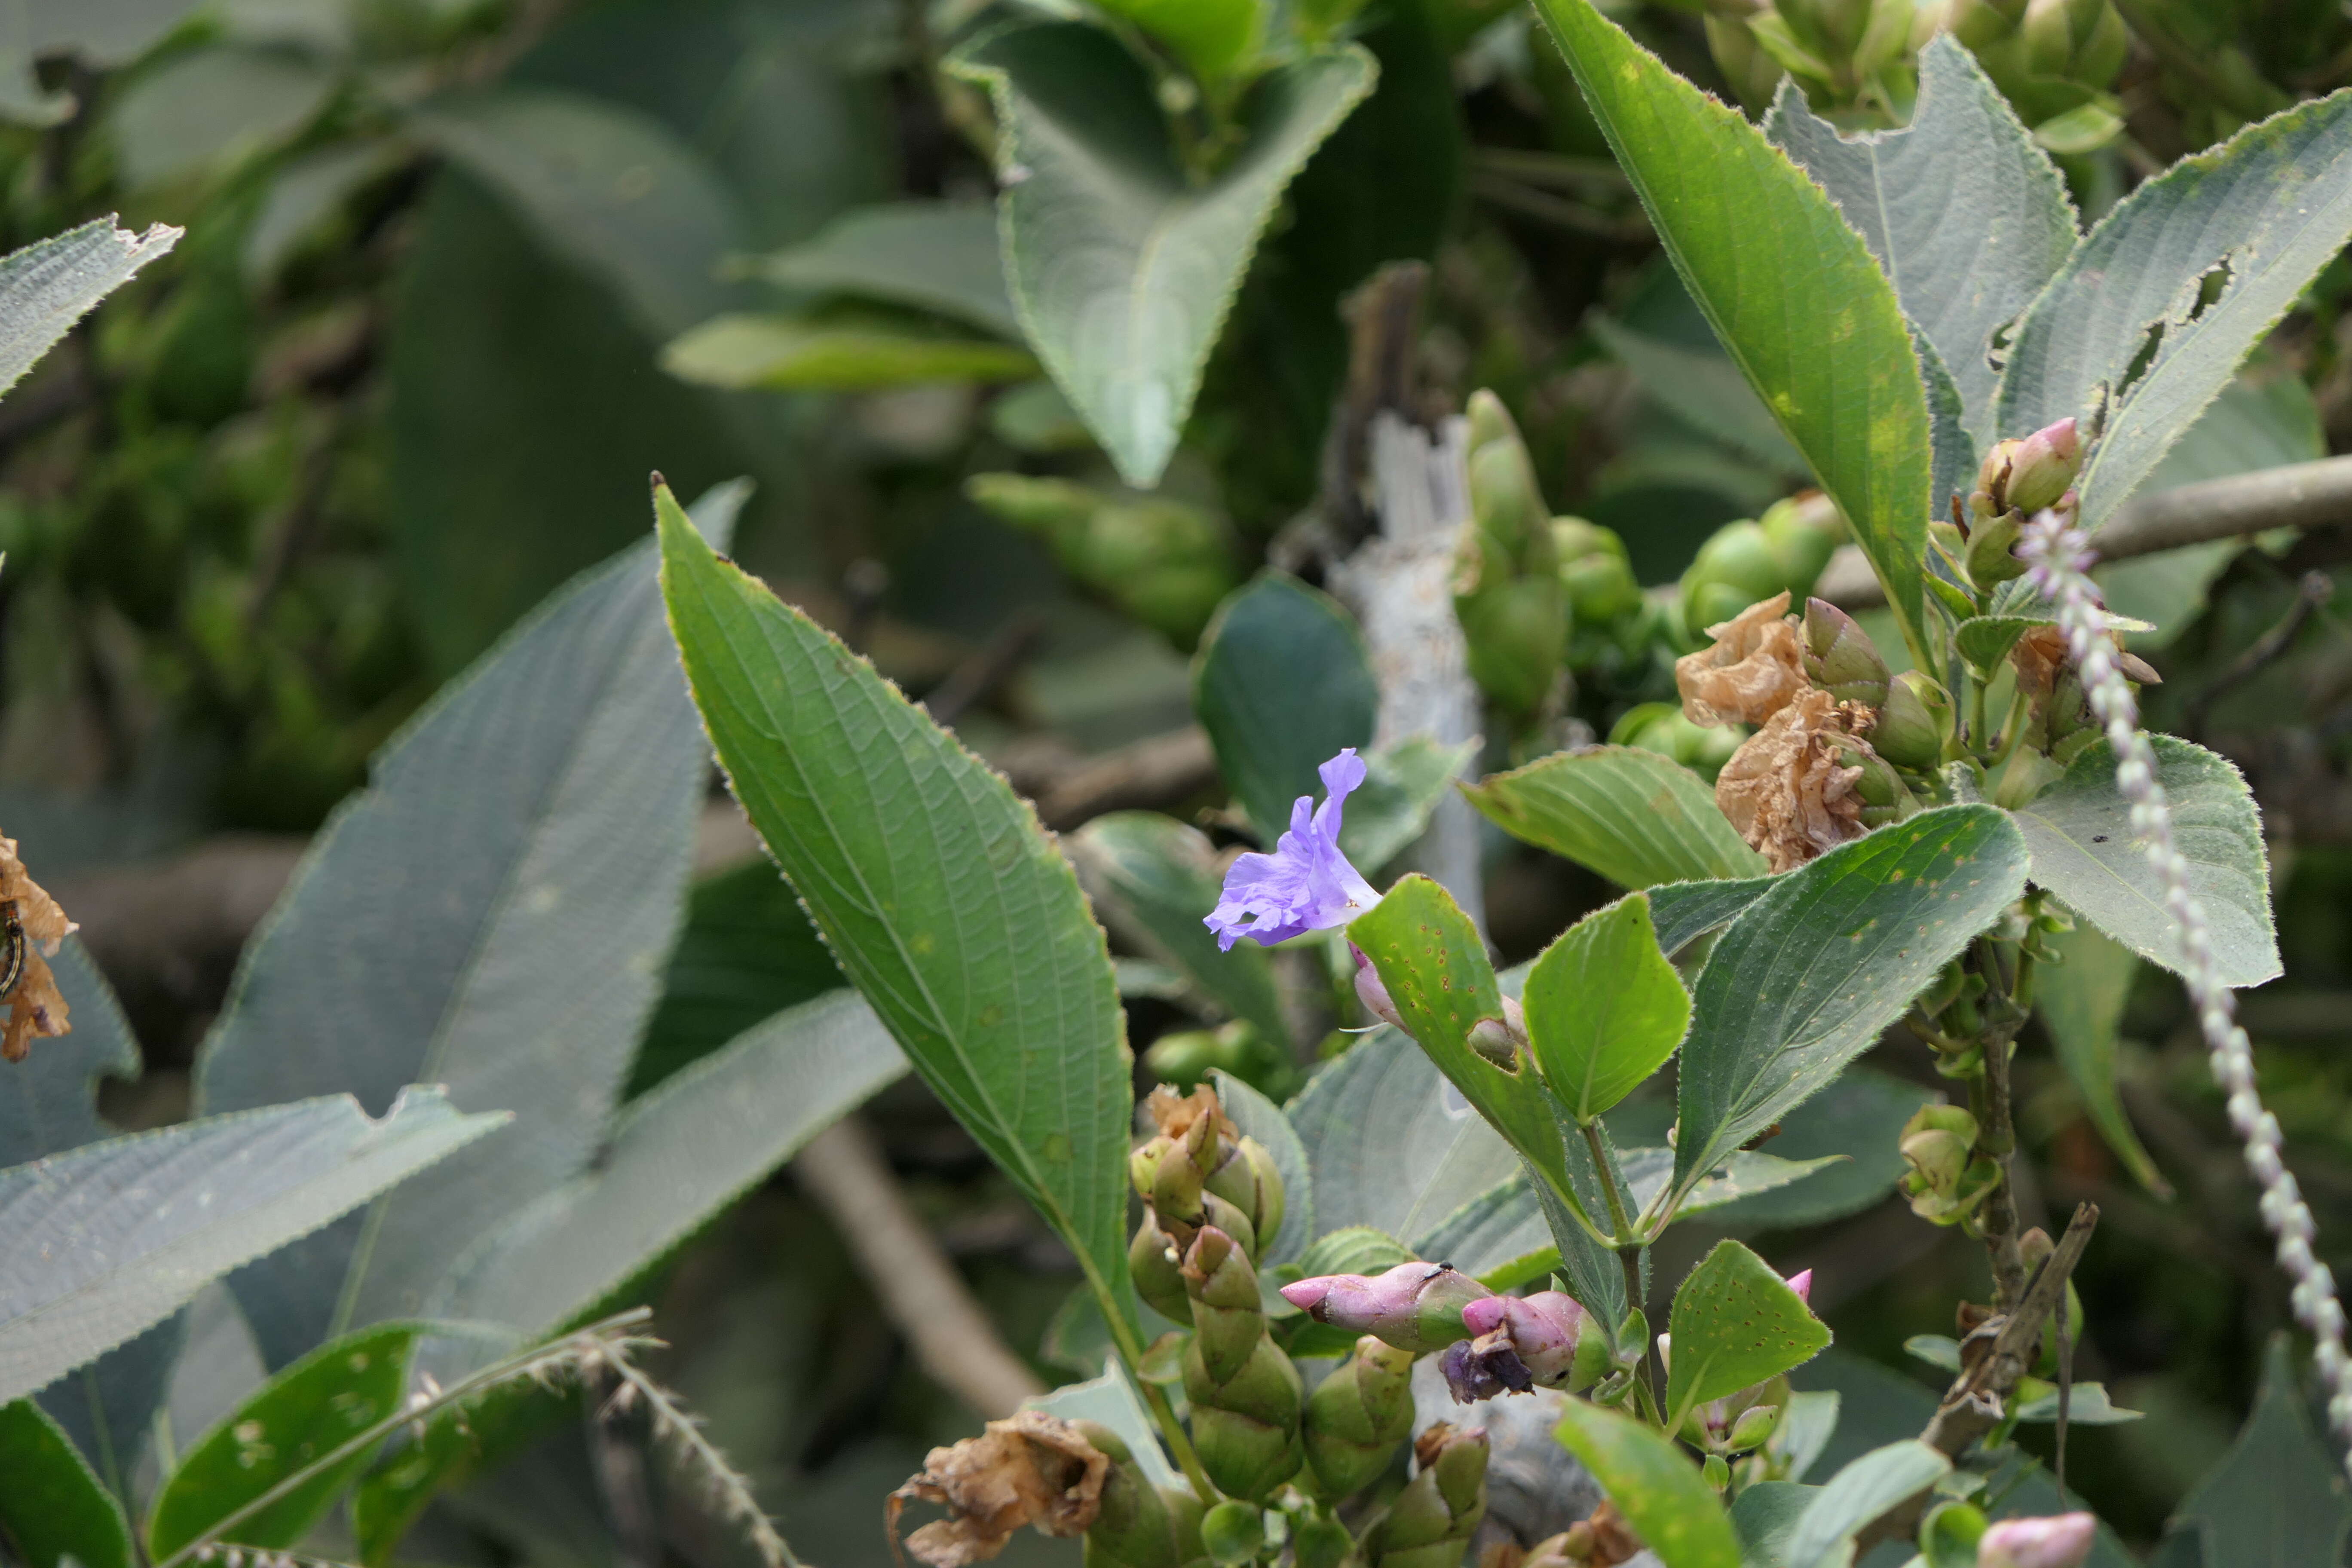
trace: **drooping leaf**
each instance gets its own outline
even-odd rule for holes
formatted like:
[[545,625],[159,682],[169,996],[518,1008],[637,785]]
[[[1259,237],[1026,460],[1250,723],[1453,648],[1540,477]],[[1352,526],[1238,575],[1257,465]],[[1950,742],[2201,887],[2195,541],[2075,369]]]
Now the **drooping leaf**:
[[148,263],[170,251],[184,231],[159,224],[138,235],[117,227],[110,216],[88,223],[0,258],[0,392],[11,386],[89,310]]
[[1690,998],[1678,975],[1658,947],[1647,898],[1638,892],[1579,921],[1544,951],[1529,971],[1522,997],[1533,1054],[1546,1082],[1577,1121],[1584,1122],[1611,1109],[1662,1067],[1683,1039],[1690,1019]]
[[1320,1070],[1289,1106],[1290,1120],[1305,1145],[1313,1175],[1318,1228],[1327,1233],[1352,1226],[1368,1226],[1410,1241],[1430,1235],[1460,1208],[1518,1173],[1518,1163],[1506,1143],[1454,1093],[1423,1050],[1400,1030],[1382,1028],[1364,1037],[1338,1061]]
[[[2103,740],[2079,755],[2060,778],[2014,814],[2032,855],[2031,877],[2078,915],[2144,958],[2177,972],[2180,962],[2173,919],[2165,908],[2142,841],[2131,830],[2130,808],[2116,786],[2114,754]],[[2238,768],[2226,758],[2173,736],[2149,737],[2170,807],[2177,847],[2188,864],[2188,884],[2206,911],[2214,952],[2224,984],[2235,988],[2260,984],[2281,973],[2259,810]]]
[[312,121],[338,86],[338,73],[324,64],[292,52],[226,44],[182,54],[156,69],[140,73],[109,116],[124,184],[133,189],[218,169],[240,158],[282,144]]
[[1739,879],[1654,884],[1648,891],[1660,951],[1673,957],[1702,935],[1722,929],[1774,885],[1774,878],[1761,877]]
[[1672,1352],[1667,1394],[1670,1428],[1678,1427],[1683,1415],[1696,1406],[1788,1373],[1829,1345],[1832,1334],[1779,1274],[1745,1245],[1727,1239],[1718,1243],[1676,1289],[1671,1310]]
[[[1780,1119],[1781,1130],[1765,1149],[1786,1162],[1833,1161],[1802,1180],[1738,1196],[1714,1213],[1710,1224],[1744,1232],[1815,1225],[1861,1212],[1887,1195],[1906,1168],[1897,1146],[1902,1128],[1930,1095],[1918,1086],[1863,1066],[1849,1067],[1831,1085]],[[1703,1184],[1685,1205],[1685,1211],[1708,1193]]]
[[[280,1373],[184,1455],[155,1499],[146,1528],[149,1552],[157,1560],[168,1556],[233,1513],[399,1409],[417,1330],[413,1324],[375,1326],[330,1342]],[[225,1540],[244,1545],[277,1548],[296,1544],[371,1462],[373,1453],[362,1447],[226,1531]]]
[[990,32],[960,53],[950,68],[987,86],[996,105],[1004,269],[1032,346],[1129,484],[1149,488],[1163,472],[1198,390],[1209,353],[1277,199],[1313,151],[1372,87],[1371,57],[1357,47],[1307,54],[1263,76],[1245,100],[1241,145],[1204,184],[1186,173],[1148,72],[1109,32],[1087,23],[1050,22]]
[[2119,1028],[2139,961],[2133,953],[2093,927],[2079,924],[2074,930],[2047,938],[2063,957],[2063,963],[2037,967],[2034,977],[2034,1003],[2050,1035],[2059,1060],[2105,1142],[2143,1185],[2161,1196],[2169,1196],[2170,1188],[2134,1130],[2118,1091]]
[[1741,1568],[1740,1550],[1722,1504],[1694,1462],[1672,1439],[1629,1415],[1580,1400],[1570,1400],[1565,1406],[1557,1436],[1595,1476],[1641,1539],[1667,1568]]
[[2352,93],[2339,92],[2246,127],[2220,148],[2192,155],[2137,188],[2088,235],[2017,326],[2001,389],[1999,421],[2004,432],[2020,435],[2069,416],[2104,423],[2078,482],[2084,526],[2095,529],[2128,497],[2235,374],[2245,356],[2352,236]]
[[[2067,1391],[2067,1418],[2070,1425],[2098,1426],[2124,1425],[2145,1418],[2146,1413],[2116,1405],[2105,1386],[2102,1383],[2077,1381]],[[2021,1381],[2016,1419],[2022,1424],[2054,1424],[2059,1417],[2060,1394],[2056,1386],[2043,1380],[2028,1378]]]
[[2352,1524],[2352,1498],[2332,1445],[2313,1430],[2294,1373],[2287,1337],[2274,1336],[2265,1355],[2263,1378],[2252,1412],[2223,1461],[2197,1485],[2181,1505],[2174,1528],[2192,1530],[2202,1539],[2204,1563],[2217,1568],[2288,1568],[2340,1562]]
[[724,309],[731,291],[712,275],[716,258],[740,246],[740,220],[733,201],[690,144],[658,120],[611,100],[543,87],[505,86],[434,99],[407,119],[409,130],[507,199],[554,248],[613,287],[644,327],[665,339]]
[[904,1072],[906,1058],[863,998],[841,990],[782,1013],[623,1108],[589,1172],[548,1193],[484,1238],[455,1271],[436,1306],[439,1316],[509,1326],[526,1339],[562,1328],[661,1258],[741,1193],[790,1158],[807,1140]]
[[0,1473],[7,1481],[0,1489],[0,1536],[7,1539],[31,1568],[59,1568],[68,1561],[87,1568],[134,1568],[130,1526],[121,1508],[61,1428],[33,1402],[20,1399],[0,1407]]
[[704,321],[672,341],[662,353],[663,369],[688,381],[734,390],[864,392],[927,384],[1000,384],[1033,378],[1038,368],[1029,352],[1013,344],[946,332],[922,322],[870,315],[847,320],[811,319],[768,313],[730,312]]
[[1594,336],[1626,366],[1648,395],[1695,428],[1723,440],[1751,459],[1781,475],[1796,479],[1808,473],[1804,458],[1797,452],[1735,363],[1712,344],[1700,348],[1652,336],[1595,312],[1587,321]]
[[1225,599],[1206,630],[1193,668],[1193,706],[1216,753],[1220,773],[1268,845],[1289,826],[1296,798],[1324,794],[1317,770],[1344,748],[1370,749],[1380,698],[1360,631],[1337,601],[1286,574],[1268,571]]
[[697,704],[739,800],[825,935],[834,953],[931,1088],[1069,1246],[1101,1294],[1114,1300],[1126,1282],[1127,1157],[1131,1063],[1108,951],[1071,868],[1009,786],[825,632],[714,552],[664,489],[656,492],[665,593]]
[[761,258],[751,268],[760,279],[782,288],[819,295],[851,295],[949,315],[1013,342],[1022,339],[1021,323],[1005,285],[999,252],[997,218],[991,205],[980,201],[904,202],[856,209],[839,217],[814,238]]
[[1286,1044],[1290,1037],[1268,955],[1255,942],[1238,942],[1231,952],[1222,952],[1202,920],[1217,903],[1220,887],[1210,842],[1201,832],[1159,812],[1118,812],[1096,818],[1066,840],[1100,916],[1119,933],[1165,955],[1196,988],[1230,1014],[1253,1025],[1265,1040]]
[[2074,212],[2058,171],[1966,47],[1940,36],[1920,52],[1918,100],[1907,127],[1846,137],[1811,111],[1792,79],[1784,79],[1766,133],[1822,184],[1885,268],[1905,312],[1934,346],[1962,400],[1967,432],[1981,446],[2001,436],[2028,433],[1995,428],[1996,335],[2032,304],[2074,248],[2077,237]]
[[1490,776],[1464,792],[1484,815],[1513,836],[1576,862],[1628,889],[1643,889],[1663,883],[1752,878],[1765,870],[1764,858],[1746,844],[1715,804],[1712,789],[1696,773],[1660,753],[1633,747],[1604,746],[1549,756],[1515,770]]
[[1285,1186],[1285,1209],[1282,1226],[1274,1237],[1260,1239],[1266,1247],[1265,1264],[1277,1265],[1294,1260],[1318,1234],[1311,1163],[1303,1142],[1284,1110],[1248,1083],[1222,1069],[1213,1069],[1209,1076],[1225,1110],[1244,1136],[1253,1138],[1266,1149]]
[[1858,1531],[1891,1507],[1933,1485],[1952,1469],[1951,1461],[1937,1450],[1915,1437],[1877,1448],[1848,1463],[1825,1481],[1811,1500],[1787,1541],[1787,1561],[1792,1564],[1815,1564],[1840,1560],[1830,1555],[1848,1544]]
[[158,1322],[208,1280],[302,1236],[509,1120],[503,1113],[461,1114],[437,1087],[407,1091],[382,1121],[372,1121],[350,1096],[335,1096],[200,1121],[89,1145],[33,1164],[0,1172],[0,1400],[14,1400]]
[[1694,994],[1694,1028],[1680,1055],[1676,1186],[1682,1188],[1826,1084],[1903,1013],[1937,971],[2022,891],[2027,866],[2025,842],[2006,814],[1988,805],[1933,809],[1839,847],[1773,883],[1719,938]]
[[[207,1110],[251,1107],[298,1095],[348,1090],[375,1107],[408,1080],[444,1082],[459,1106],[515,1112],[515,1131],[232,1281],[271,1365],[279,1366],[355,1325],[415,1313],[472,1246],[520,1209],[580,1174],[601,1142],[677,928],[706,764],[646,544],[589,574],[535,614],[425,711],[377,760],[370,788],[342,806],[314,843],[270,923],[246,955],[226,1012],[199,1059],[198,1100]],[[709,496],[701,515],[723,530],[741,493]]]
[[1677,76],[1585,0],[1537,0],[1591,110],[1628,174],[1670,257],[1717,335],[1846,518],[1881,579],[1910,643],[1919,647],[1923,555],[1932,460],[1930,427],[1918,363],[1896,294],[1859,236],[1812,181],[1738,113]]

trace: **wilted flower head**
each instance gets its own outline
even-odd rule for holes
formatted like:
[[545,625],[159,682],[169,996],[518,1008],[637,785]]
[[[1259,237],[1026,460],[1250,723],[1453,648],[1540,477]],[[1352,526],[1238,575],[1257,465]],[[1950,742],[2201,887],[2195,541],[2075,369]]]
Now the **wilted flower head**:
[[1391,1346],[1417,1353],[1438,1349],[1466,1337],[1463,1309],[1489,1294],[1479,1283],[1443,1264],[1409,1261],[1372,1277],[1340,1275],[1306,1279],[1280,1288],[1284,1299],[1317,1321],[1359,1333],[1370,1332]]
[[1474,1403],[1507,1392],[1525,1393],[1536,1386],[1566,1386],[1571,1393],[1591,1384],[1607,1369],[1607,1343],[1579,1302],[1565,1293],[1552,1289],[1524,1298],[1496,1296],[1472,1302],[1463,1310],[1464,1325],[1475,1338],[1448,1346],[1440,1363],[1457,1403]]
[[1742,611],[1730,620],[1706,628],[1714,645],[1675,660],[1675,677],[1685,715],[1694,724],[1762,723],[1810,686],[1795,619],[1788,616],[1790,595],[1785,590]]
[[2002,1521],[1991,1525],[1979,1542],[1978,1568],[2078,1568],[2087,1558],[2095,1537],[2096,1524],[2093,1514],[2080,1511],[2057,1516]]
[[1033,1523],[1045,1534],[1064,1537],[1082,1535],[1096,1520],[1110,1460],[1068,1422],[1039,1411],[1024,1409],[1007,1419],[987,1423],[982,1436],[929,1450],[924,1470],[892,1493],[886,1506],[886,1523],[895,1548],[898,1515],[908,1500],[940,1504],[949,1517],[924,1525],[907,1539],[906,1548],[930,1568],[961,1568],[995,1557],[1018,1528]]
[[1228,871],[1219,903],[1203,921],[1217,935],[1221,948],[1227,951],[1244,935],[1267,946],[1312,931],[1340,926],[1378,901],[1379,894],[1346,858],[1338,845],[1345,798],[1363,783],[1367,770],[1353,748],[1346,748],[1318,770],[1328,794],[1323,806],[1315,808],[1311,796],[1299,796],[1294,805],[1290,830],[1282,835],[1273,854],[1243,854]]
[[46,958],[55,955],[64,937],[77,929],[46,890],[31,879],[17,855],[16,841],[0,837],[0,939],[5,939],[5,955],[0,965],[14,971],[13,983],[5,993],[9,1008],[4,1032],[0,1032],[0,1060],[19,1061],[27,1057],[32,1037],[60,1036],[69,1031],[68,1010]]
[[1765,854],[1774,873],[1788,871],[1865,832],[1861,817],[1866,803],[1856,788],[1864,774],[1863,761],[1875,756],[1862,737],[1871,724],[1871,711],[1858,704],[1836,702],[1828,693],[1808,687],[1771,716],[1765,727],[1746,741],[1719,773],[1715,793],[1718,807],[1748,844]]

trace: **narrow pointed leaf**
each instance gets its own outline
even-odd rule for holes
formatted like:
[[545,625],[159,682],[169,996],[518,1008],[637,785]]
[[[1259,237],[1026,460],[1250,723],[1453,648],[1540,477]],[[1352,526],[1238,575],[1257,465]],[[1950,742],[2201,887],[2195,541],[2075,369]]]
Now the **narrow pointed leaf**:
[[[443,692],[374,762],[370,787],[338,809],[243,963],[227,1010],[199,1060],[199,1103],[214,1111],[344,1089],[378,1107],[406,1081],[443,1082],[458,1106],[515,1112],[515,1131],[232,1282],[271,1366],[281,1365],[354,1325],[415,1313],[472,1246],[517,1211],[582,1173],[602,1140],[677,933],[708,762],[666,625],[649,543],[582,575]],[[700,515],[723,529],[744,490],[713,490]]]
[[1704,1479],[1697,1466],[1674,1440],[1629,1415],[1577,1399],[1566,1402],[1557,1437],[1589,1468],[1642,1540],[1667,1568],[1741,1568],[1739,1548],[1721,1501]]
[[1949,1458],[1922,1441],[1909,1439],[1876,1448],[1850,1462],[1825,1481],[1812,1497],[1788,1540],[1787,1561],[1792,1564],[1815,1564],[1841,1560],[1832,1556],[1885,1510],[1935,1484],[1953,1468]]
[[1712,790],[1698,775],[1667,757],[1634,747],[1605,746],[1549,756],[1512,771],[1490,776],[1464,791],[1480,812],[1513,836],[1570,859],[1624,887],[1639,889],[1664,883],[1756,877],[1765,869],[1764,858],[1744,842],[1716,805]]
[[[2067,416],[2091,417],[2104,409],[2104,429],[2079,479],[2084,525],[2095,528],[2128,497],[2236,373],[2246,355],[2352,237],[2352,91],[2340,91],[2247,127],[2219,148],[2189,157],[2132,192],[2086,237],[2018,326],[2000,395],[2002,433],[2019,435]],[[2153,345],[2153,355],[2136,376],[2132,367]]]
[[1667,1402],[1673,1426],[1692,1408],[1793,1370],[1830,1344],[1831,1333],[1778,1273],[1742,1243],[1726,1239],[1716,1246],[1676,1289],[1671,1310],[1672,1352]]
[[[2083,752],[2059,779],[2015,813],[2032,858],[2031,877],[2074,912],[2142,957],[2177,972],[2180,962],[2172,917],[2165,908],[2143,841],[2131,831],[2130,808],[2116,786],[2114,755],[2104,740]],[[2259,810],[2242,776],[2231,761],[2186,741],[2158,734],[2149,738],[2172,814],[2177,847],[2188,864],[2188,883],[2207,913],[2214,953],[2224,983],[2233,987],[2255,986],[2281,973]]]
[[2204,1546],[2203,1562],[2214,1568],[2286,1568],[2339,1563],[2352,1528],[2352,1499],[2335,1446],[2314,1430],[2294,1372],[2286,1335],[2272,1339],[2254,1409],[2221,1462],[2200,1481],[2181,1505],[2176,1522],[2196,1532]]
[[129,1521],[60,1426],[30,1400],[19,1400],[0,1407],[0,1531],[31,1568],[59,1568],[68,1561],[84,1568],[134,1568]]
[[88,223],[0,258],[0,391],[15,384],[89,310],[150,262],[170,251],[184,230],[159,224],[138,235],[118,228],[110,216]]
[[403,1095],[384,1120],[372,1121],[350,1096],[337,1096],[223,1116],[86,1146],[37,1163],[0,1172],[0,1401],[27,1394],[166,1317],[209,1280],[302,1236],[507,1121],[504,1114],[461,1114],[439,1089],[418,1089]]
[[839,642],[711,550],[664,489],[656,492],[665,595],[697,704],[736,795],[843,966],[928,1084],[1065,1239],[1104,1299],[1118,1299],[1125,1283],[1131,1056],[1102,930],[1092,919],[1073,869],[1007,784]]
[[1548,1086],[1580,1123],[1611,1109],[1663,1066],[1684,1037],[1690,1019],[1690,999],[1678,975],[1658,948],[1647,898],[1638,892],[1577,922],[1538,957],[1528,976],[1523,999],[1533,1053]]
[[1676,1187],[1684,1190],[1728,1154],[1825,1085],[1903,1014],[1933,975],[2024,889],[2026,845],[2007,814],[1988,805],[1933,809],[1842,847],[1775,882],[1719,938],[1694,994],[1695,1027],[1680,1056]]
[[909,201],[856,209],[836,219],[812,239],[761,258],[752,268],[761,279],[782,288],[824,295],[851,295],[949,315],[1012,341],[1021,338],[1020,322],[1006,288],[999,255],[997,221],[991,204],[974,201]]
[[1925,536],[1932,458],[1928,414],[1917,360],[1896,294],[1862,239],[1812,180],[1740,115],[1679,77],[1585,0],[1537,0],[1583,94],[1695,300],[1829,494],[1842,507],[1915,647],[1918,645]]
[[988,87],[997,109],[1002,238],[1006,277],[1032,346],[1129,484],[1154,485],[1171,456],[1233,299],[1281,194],[1319,144],[1370,89],[1376,68],[1359,47],[1307,55],[1265,75],[1244,100],[1242,144],[1213,175],[1198,184],[1183,169],[1149,73],[1112,34],[1089,23],[1048,22],[991,32],[954,58],[950,69]]
[[2143,1185],[2162,1197],[2172,1192],[2133,1127],[2118,1091],[2120,1024],[2140,959],[2092,926],[2078,925],[2074,931],[2049,937],[2063,962],[2036,968],[2033,1001],[2050,1035],[2059,1060],[2105,1142]]
[[2028,308],[2066,259],[2077,241],[2074,215],[2060,174],[1970,54],[1949,37],[1938,36],[1920,54],[1919,98],[1907,127],[1846,137],[1812,112],[1792,80],[1783,80],[1767,133],[1823,187],[1886,270],[1903,308],[1941,359],[1963,403],[1967,433],[1980,445],[2009,433],[1995,428],[1995,335]]

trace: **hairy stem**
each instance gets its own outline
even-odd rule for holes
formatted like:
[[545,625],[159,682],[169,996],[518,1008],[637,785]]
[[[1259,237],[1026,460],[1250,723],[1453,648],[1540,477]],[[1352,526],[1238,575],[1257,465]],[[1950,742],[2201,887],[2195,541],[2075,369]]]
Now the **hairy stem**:
[[[1628,1310],[1644,1309],[1640,1264],[1642,1247],[1632,1226],[1597,1122],[1588,1121],[1580,1125],[1602,1189],[1613,1235],[1613,1242],[1623,1274]],[[1654,1423],[1659,1422],[1662,1401],[1655,1387],[1651,1342],[1644,1341],[1640,1360],[1633,1371],[1635,1392],[1644,1412]]]

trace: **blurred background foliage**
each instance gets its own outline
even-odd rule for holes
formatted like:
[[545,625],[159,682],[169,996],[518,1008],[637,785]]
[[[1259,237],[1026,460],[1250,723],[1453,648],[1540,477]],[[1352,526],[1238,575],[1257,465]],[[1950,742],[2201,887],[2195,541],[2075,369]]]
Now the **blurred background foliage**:
[[[417,706],[558,583],[643,535],[649,469],[688,495],[740,473],[757,481],[735,554],[850,639],[1038,797],[1191,723],[1189,657],[1213,606],[1284,544],[1325,483],[1327,428],[1349,373],[1348,297],[1387,261],[1430,264],[1418,392],[1433,412],[1492,386],[1521,424],[1552,504],[1617,531],[1641,584],[1672,584],[1711,535],[1798,489],[1803,474],[1675,280],[1560,62],[1525,9],[1493,0],[1371,0],[1349,26],[1381,62],[1379,82],[1286,192],[1222,332],[1181,445],[1157,490],[1129,492],[1031,356],[996,260],[990,104],[942,54],[1003,16],[1084,13],[1073,0],[30,0],[0,44],[0,245],[15,247],[104,212],[187,226],[178,251],[97,312],[0,411],[0,807],[32,864],[85,919],[141,1026],[152,1072],[120,1120],[163,1119],[236,946],[143,939],[152,907],[98,895],[158,858],[244,846],[261,858],[318,825]],[[2087,223],[2153,170],[2288,103],[2352,81],[2352,21],[2325,0],[1695,0],[1614,9],[1676,68],[1759,113],[1784,70],[1843,125],[1893,125],[1910,111],[1916,47],[1940,26],[1969,44],[2063,168]],[[2022,1063],[2031,1185],[2049,1211],[2093,1197],[2109,1220],[2079,1279],[2094,1328],[2084,1371],[2156,1419],[2075,1435],[2073,1470],[2117,1525],[2147,1542],[2245,1415],[2266,1336],[2290,1321],[2189,1020],[2169,979],[2144,969],[2106,1043],[2161,1184],[2135,1180],[2043,1049]],[[2162,628],[2140,646],[2167,675],[2154,718],[2240,759],[2267,809],[2288,974],[2247,1004],[2270,1098],[2331,1245],[2352,1221],[2352,636],[2324,603],[2256,668],[2247,650],[2347,571],[2352,530],[2167,556],[2111,593]],[[879,1562],[875,1500],[972,1419],[917,1372],[826,1224],[780,1176],[675,1261],[658,1299],[673,1373],[815,1562]],[[635,1089],[838,977],[772,874],[716,843]],[[1074,1271],[1024,1206],[919,1087],[901,1083],[871,1110],[897,1172],[1020,1350],[1038,1351]],[[2335,264],[2159,484],[2352,450],[2352,271]],[[1890,1365],[1978,1282],[1976,1249],[1890,1204],[1774,1239],[1775,1256],[1808,1262],[1843,1347]],[[1607,889],[1581,871],[1495,838],[1488,870],[1493,935],[1514,962]],[[604,1561],[612,1549],[518,1479],[490,1527],[534,1560]],[[1571,719],[1595,735],[1672,690],[1661,666],[1588,658]],[[1134,965],[1132,1039],[1183,1034],[1192,1071],[1213,1057],[1188,997]],[[1178,767],[1135,800],[1188,815],[1221,805],[1213,775]],[[1874,1061],[1931,1084],[1923,1054],[1892,1042]]]

